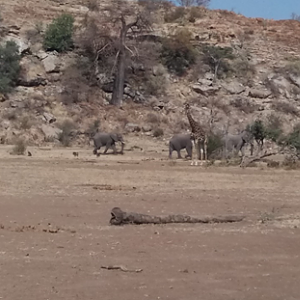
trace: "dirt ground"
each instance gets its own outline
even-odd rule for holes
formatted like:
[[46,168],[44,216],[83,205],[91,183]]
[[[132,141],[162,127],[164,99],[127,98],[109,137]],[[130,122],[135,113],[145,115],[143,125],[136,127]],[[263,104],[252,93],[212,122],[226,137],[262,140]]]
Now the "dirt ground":
[[[219,167],[191,167],[187,161],[168,161],[165,152],[135,149],[116,156],[110,155],[94,157],[91,149],[31,148],[32,157],[9,155],[9,147],[0,147],[0,299],[65,299],[138,300],[142,299],[207,300],[300,299],[300,256],[300,172],[259,168]],[[125,226],[119,227],[109,226],[110,211],[116,205],[124,210],[150,214],[186,214],[198,216],[234,213],[244,214],[248,217],[243,222],[228,224],[190,224]],[[123,265],[130,269],[143,269],[140,273],[101,269],[109,265]],[[74,158],[71,151],[79,151],[79,158]]]

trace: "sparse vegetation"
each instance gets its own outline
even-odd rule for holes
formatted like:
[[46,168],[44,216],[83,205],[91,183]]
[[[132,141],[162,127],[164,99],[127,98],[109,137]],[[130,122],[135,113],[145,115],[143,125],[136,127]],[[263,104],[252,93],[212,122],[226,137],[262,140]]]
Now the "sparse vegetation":
[[284,142],[286,146],[291,147],[295,149],[297,153],[300,153],[300,124],[298,124],[293,128],[292,132],[287,135]]
[[231,69],[231,67],[227,60],[231,60],[235,58],[233,54],[233,49],[230,47],[225,47],[223,48],[218,46],[204,45],[202,49],[203,55],[203,62],[208,65],[209,65],[214,75],[214,77],[215,81],[218,77],[228,73]]
[[69,147],[71,144],[71,138],[73,133],[76,128],[76,126],[73,122],[69,120],[66,120],[64,121],[57,126],[63,131],[59,134],[59,135],[58,139],[64,147]]
[[253,112],[257,110],[257,105],[251,101],[251,100],[247,98],[238,97],[234,99],[233,98],[230,102],[230,105],[236,108],[241,111],[242,111],[246,114],[254,113]]
[[262,120],[257,119],[257,120],[253,121],[255,122],[249,126],[247,126],[246,130],[247,130],[252,134],[258,145],[262,148],[264,141],[265,138],[267,137],[265,125],[263,124]]
[[16,155],[24,155],[27,147],[26,146],[26,145],[23,139],[19,138],[15,141],[15,144],[12,150],[11,154]]
[[154,129],[153,132],[153,136],[156,137],[160,137],[164,135],[164,132],[162,128],[158,127]]
[[20,60],[21,58],[18,52],[18,47],[14,41],[8,41],[4,46],[0,45],[0,93],[4,94],[10,92],[17,82],[20,69]]
[[295,116],[299,116],[299,111],[296,106],[295,106],[289,102],[283,101],[277,100],[279,101],[276,101],[272,102],[272,109],[282,112],[286,114],[290,114]]
[[24,116],[20,119],[20,123],[19,128],[25,130],[30,129],[32,125],[32,121],[30,117],[29,119],[29,116]]
[[282,130],[282,122],[281,118],[273,113],[267,117],[267,120],[265,128],[266,133],[266,137],[274,142],[278,142],[280,137],[281,137],[283,131]]
[[215,134],[211,134],[208,136],[207,149],[207,155],[209,159],[217,159],[221,157],[222,141],[220,136]]
[[169,23],[173,22],[178,21],[184,18],[185,16],[186,11],[185,11],[184,7],[177,7],[172,10],[168,12],[165,13],[164,18],[165,22],[168,23]]
[[170,38],[167,38],[163,41],[161,53],[161,58],[163,63],[169,70],[169,71],[174,73],[179,76],[184,75],[187,70],[195,63],[197,54],[195,49],[191,43],[191,35],[192,35],[190,31],[186,29],[178,30],[174,36]]
[[67,51],[73,48],[73,37],[72,39],[73,31],[74,17],[69,14],[62,14],[62,15],[53,20],[51,24],[47,28],[44,39],[44,48],[51,51],[55,50],[61,52]]

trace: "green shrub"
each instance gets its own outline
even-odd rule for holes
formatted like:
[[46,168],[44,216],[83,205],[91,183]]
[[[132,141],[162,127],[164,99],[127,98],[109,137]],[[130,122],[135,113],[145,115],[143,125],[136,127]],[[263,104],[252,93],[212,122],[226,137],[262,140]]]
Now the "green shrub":
[[4,46],[0,46],[0,93],[5,93],[10,92],[17,82],[20,69],[20,56],[18,52],[18,47],[15,42],[11,41],[8,41]]
[[266,126],[265,127],[266,137],[274,142],[278,142],[283,132],[282,129],[282,121],[279,116],[276,115],[272,113],[267,118]]
[[204,45],[202,49],[202,54],[203,52],[202,58],[203,62],[209,66],[216,77],[226,74],[232,71],[232,69],[229,63],[228,64],[228,60],[233,60],[235,57],[233,53],[233,48],[229,47],[223,47],[207,45]]
[[288,134],[286,138],[285,139],[285,143],[287,146],[294,147],[299,154],[300,152],[300,124],[299,124],[294,127],[292,132]]
[[45,34],[44,43],[44,48],[47,50],[55,50],[59,52],[67,51],[73,47],[73,39],[72,39],[74,19],[72,15],[68,14],[62,14],[62,15],[53,20],[53,21],[48,27]]
[[191,39],[191,33],[188,29],[183,29],[177,31],[175,35],[171,38],[165,39],[162,44],[161,54],[160,56],[163,64],[167,67],[169,71],[174,73],[179,76],[182,76],[190,67],[190,66],[194,64],[196,60],[196,52],[193,46],[190,41]]
[[247,126],[246,130],[250,132],[253,136],[255,140],[256,140],[258,144],[262,145],[262,144],[264,140],[267,136],[265,125],[263,124],[262,120],[255,120],[254,123],[249,126]]

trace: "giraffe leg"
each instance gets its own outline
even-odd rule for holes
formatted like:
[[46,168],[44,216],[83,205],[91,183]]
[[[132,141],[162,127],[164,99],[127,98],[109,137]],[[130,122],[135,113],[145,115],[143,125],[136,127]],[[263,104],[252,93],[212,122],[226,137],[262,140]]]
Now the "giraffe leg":
[[197,147],[197,143],[195,139],[193,142],[193,146],[191,158],[191,165],[194,165],[196,155],[197,155],[196,149]]
[[197,140],[195,141],[196,155],[195,164],[197,167],[199,159],[199,155],[201,155],[200,147],[200,143],[199,140]]

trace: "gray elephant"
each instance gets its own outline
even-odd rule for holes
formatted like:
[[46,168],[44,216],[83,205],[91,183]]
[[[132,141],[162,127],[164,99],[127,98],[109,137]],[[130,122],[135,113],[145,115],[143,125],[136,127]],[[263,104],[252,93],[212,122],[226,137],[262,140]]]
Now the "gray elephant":
[[93,154],[97,155],[98,156],[101,154],[96,152],[98,149],[99,151],[102,146],[106,146],[105,151],[104,149],[103,155],[104,153],[105,155],[109,148],[112,148],[114,154],[117,154],[117,151],[115,143],[120,141],[121,145],[121,152],[119,153],[123,154],[124,145],[125,145],[122,135],[117,133],[104,133],[99,132],[94,135],[93,139],[94,143],[94,147]]
[[188,157],[192,157],[192,150],[193,146],[191,136],[190,134],[177,134],[173,136],[169,142],[169,156],[170,160],[172,157],[172,153],[173,151],[177,151],[178,157],[178,159],[182,158],[180,152],[180,150],[185,148],[187,152],[186,158]]
[[223,155],[227,158],[228,158],[228,154],[232,153],[236,156],[240,150],[243,157],[245,153],[245,146],[246,144],[250,144],[250,148],[251,156],[253,155],[253,150],[254,146],[253,141],[253,135],[248,131],[244,130],[239,134],[232,134],[228,133],[226,134],[222,137],[223,149]]

